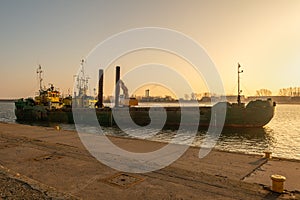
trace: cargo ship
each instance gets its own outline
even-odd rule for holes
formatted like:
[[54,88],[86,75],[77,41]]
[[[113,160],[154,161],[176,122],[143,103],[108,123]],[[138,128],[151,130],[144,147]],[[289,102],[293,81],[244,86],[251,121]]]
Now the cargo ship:
[[[15,113],[17,121],[36,122],[75,123],[73,122],[88,123],[94,119],[96,114],[97,120],[101,126],[118,126],[119,123],[131,125],[133,123],[128,123],[128,115],[134,123],[139,126],[145,126],[156,121],[150,118],[150,111],[158,114],[162,111],[160,107],[150,107],[138,106],[138,101],[134,98],[129,98],[127,88],[120,78],[120,67],[116,66],[116,74],[115,103],[113,107],[105,107],[103,104],[103,70],[99,69],[99,75],[98,94],[97,98],[92,98],[86,94],[87,88],[87,77],[83,74],[77,77],[77,82],[78,94],[74,94],[73,97],[69,96],[62,98],[59,92],[52,86],[47,89],[43,88],[40,82],[40,87],[39,95],[34,98],[20,99],[15,102]],[[247,105],[241,102],[240,75],[243,72],[238,64],[238,94],[236,103],[223,102],[219,102],[212,106],[194,106],[182,107],[178,106],[168,107],[163,107],[166,114],[165,121],[163,129],[175,129],[183,125],[189,126],[193,125],[199,128],[209,126],[212,119],[212,111],[221,106],[225,108],[226,112],[224,124],[222,122],[219,126],[232,127],[263,127],[273,118],[276,104],[271,99],[250,101]],[[192,114],[195,110],[199,111],[200,116],[199,121],[191,120],[194,123],[192,124],[187,120],[182,121],[182,112],[184,109],[187,118],[190,112],[192,120]],[[124,98],[124,103],[120,106],[120,88],[123,88]],[[37,73],[41,74],[41,68],[39,67]],[[77,121],[73,119],[76,112]],[[116,115],[118,115],[118,120],[116,120]]]

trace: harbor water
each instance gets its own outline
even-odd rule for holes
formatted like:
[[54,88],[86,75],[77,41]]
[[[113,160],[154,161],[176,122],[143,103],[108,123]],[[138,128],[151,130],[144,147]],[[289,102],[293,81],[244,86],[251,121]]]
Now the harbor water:
[[[235,152],[240,152],[248,154],[262,154],[266,150],[272,151],[272,155],[276,157],[300,160],[300,105],[284,104],[280,104],[276,106],[275,115],[269,124],[262,128],[225,128],[222,132],[215,147],[217,149]],[[0,102],[0,122],[15,123],[14,106],[14,102]],[[176,132],[177,131],[163,130],[152,137],[147,139],[151,140],[167,142],[171,140]],[[192,145],[201,147],[203,140],[207,134],[205,130],[199,130]],[[121,130],[114,128],[103,128],[104,133],[110,135],[114,135],[128,137],[128,135],[124,134]],[[75,126],[72,124],[59,124],[64,129],[75,130]],[[183,144],[189,139],[186,134],[176,142]],[[95,129],[87,126],[86,128],[86,132],[95,133]],[[41,123],[32,125],[46,125]],[[49,126],[55,126],[56,124],[52,124]],[[140,134],[143,135],[142,131]]]

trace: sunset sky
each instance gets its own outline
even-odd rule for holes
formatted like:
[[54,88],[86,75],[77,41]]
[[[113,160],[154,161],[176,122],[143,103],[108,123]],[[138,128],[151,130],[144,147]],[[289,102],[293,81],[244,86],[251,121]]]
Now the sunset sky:
[[[38,89],[36,69],[40,63],[44,71],[44,84],[52,83],[65,93],[73,87],[74,76],[78,71],[81,59],[86,57],[98,44],[111,36],[130,29],[146,27],[159,27],[171,29],[182,33],[192,38],[203,47],[217,68],[222,79],[227,94],[235,94],[237,89],[236,74],[237,63],[240,63],[244,71],[242,75],[242,87],[244,95],[255,95],[255,91],[262,88],[270,89],[276,96],[280,88],[300,86],[300,0],[257,0],[249,1],[243,0],[177,1],[173,0],[157,1],[129,0],[109,1],[55,0],[49,1],[29,0],[23,1],[11,0],[0,2],[0,25],[1,29],[0,46],[0,84],[0,98],[15,98],[33,96]],[[132,66],[150,62],[167,64],[182,72],[185,78],[194,84],[198,81],[183,61],[164,53],[148,52],[141,54],[137,52],[123,57],[113,63],[111,69],[106,72],[111,75],[105,76],[105,93],[109,96],[113,80],[114,65],[122,65],[122,72],[129,72]],[[199,85],[195,86],[195,92],[201,93],[207,90],[199,81]],[[150,76],[145,72],[141,71],[140,77]],[[140,87],[135,85],[135,89],[129,88],[130,92]],[[158,74],[163,78],[169,74]],[[182,90],[181,95],[187,92]]]

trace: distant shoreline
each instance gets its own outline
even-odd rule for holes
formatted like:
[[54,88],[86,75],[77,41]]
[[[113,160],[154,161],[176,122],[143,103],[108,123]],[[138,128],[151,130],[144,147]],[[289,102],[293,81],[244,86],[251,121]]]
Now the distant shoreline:
[[16,101],[16,99],[0,99],[0,102],[12,102]]
[[[300,103],[300,101],[294,101],[290,100],[280,101],[279,99],[275,99],[271,97],[277,104],[290,104],[299,105]],[[173,101],[139,101],[142,103],[179,103],[178,99]],[[0,102],[13,102],[17,101],[17,99],[0,99]],[[247,103],[251,100],[258,99],[257,97],[253,99],[253,96],[252,99],[247,99],[243,102]],[[204,101],[198,100],[199,103],[210,103],[210,101]],[[187,103],[189,102],[193,102],[190,100],[181,100]],[[231,102],[236,102],[234,101],[228,101]],[[107,102],[105,103],[109,103],[111,102]],[[262,99],[264,99],[263,97]]]
[[[300,102],[276,102],[276,104],[285,105],[283,104],[292,105],[300,105]],[[159,102],[161,101],[150,101],[148,102],[140,102],[143,103],[179,103],[174,101],[173,102],[169,102],[163,101]],[[15,99],[0,99],[0,102],[14,102],[17,100]],[[199,101],[199,103],[209,103],[207,102],[203,102]],[[188,102],[190,101],[186,101],[184,102]],[[249,103],[247,102],[246,102],[244,103]]]

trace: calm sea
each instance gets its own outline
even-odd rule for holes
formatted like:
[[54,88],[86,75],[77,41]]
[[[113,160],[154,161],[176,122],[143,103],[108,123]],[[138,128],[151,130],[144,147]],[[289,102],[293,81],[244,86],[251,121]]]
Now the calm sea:
[[[257,129],[249,128],[243,129],[239,128],[233,129],[224,129],[215,147],[215,148],[228,151],[256,154],[262,154],[263,151],[268,149],[272,151],[274,156],[278,157],[296,159],[300,160],[300,105],[277,105],[274,117],[270,123],[263,128]],[[14,103],[10,102],[8,103],[0,102],[0,121],[4,122],[15,123],[14,107]],[[157,141],[170,141],[176,132],[165,130],[160,132],[149,139]],[[193,146],[201,146],[203,139],[206,135],[206,131],[199,131],[193,142]],[[127,137],[120,130],[113,128],[103,128],[106,134],[122,136]],[[75,130],[74,125],[66,124],[59,124],[64,129]],[[178,142],[184,144],[186,139],[186,135]],[[92,132],[95,130],[87,128],[87,132]]]

